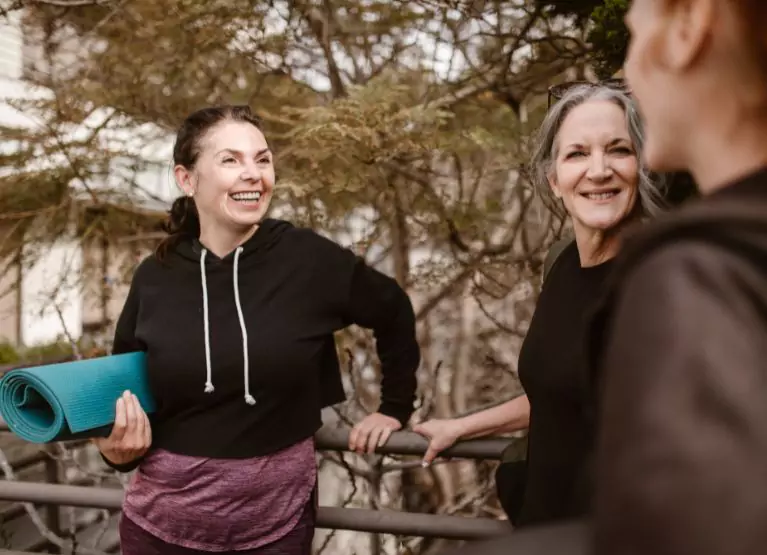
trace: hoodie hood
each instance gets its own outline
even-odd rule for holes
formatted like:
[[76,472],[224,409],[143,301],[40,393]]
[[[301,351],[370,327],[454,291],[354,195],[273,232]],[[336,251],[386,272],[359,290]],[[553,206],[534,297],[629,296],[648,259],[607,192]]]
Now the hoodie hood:
[[671,242],[690,240],[717,245],[743,253],[747,257],[767,257],[767,167],[711,194],[695,199],[688,204],[638,228],[636,234],[628,238],[619,258],[615,273],[623,275],[638,262],[644,259],[657,249]]
[[[255,233],[245,242],[220,260],[225,263],[232,263],[238,250],[240,260],[248,258],[273,248],[287,231],[294,229],[293,224],[282,220],[267,218],[260,223]],[[198,264],[203,250],[207,250],[198,238],[185,238],[173,247],[172,252],[181,258]],[[208,250],[206,258],[210,261],[219,259]]]

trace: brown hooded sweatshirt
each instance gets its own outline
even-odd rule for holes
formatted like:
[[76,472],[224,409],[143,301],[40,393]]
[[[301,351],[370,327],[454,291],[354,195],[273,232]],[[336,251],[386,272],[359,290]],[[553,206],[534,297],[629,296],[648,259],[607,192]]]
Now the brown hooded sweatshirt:
[[767,555],[767,169],[754,173],[643,228],[624,246],[590,339],[591,362],[599,401],[599,435],[595,465],[594,530],[594,555]]

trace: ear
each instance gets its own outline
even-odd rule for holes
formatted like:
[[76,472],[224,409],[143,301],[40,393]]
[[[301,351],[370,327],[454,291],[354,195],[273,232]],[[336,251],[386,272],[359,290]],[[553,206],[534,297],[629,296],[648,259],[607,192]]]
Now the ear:
[[562,194],[559,188],[556,178],[556,173],[552,169],[547,176],[548,183],[553,193],[556,198],[560,199],[562,198]]
[[176,183],[180,190],[184,192],[187,196],[192,197],[196,191],[192,181],[192,174],[184,166],[178,165],[174,169],[174,175]]
[[689,68],[702,56],[710,41],[717,14],[717,0],[677,0],[674,5],[668,8],[667,19],[667,36],[665,58],[669,67],[674,70],[679,71]]

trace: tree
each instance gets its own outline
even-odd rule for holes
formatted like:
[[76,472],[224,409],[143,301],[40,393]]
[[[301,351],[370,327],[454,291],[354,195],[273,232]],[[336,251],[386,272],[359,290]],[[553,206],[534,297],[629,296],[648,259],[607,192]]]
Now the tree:
[[626,55],[629,38],[629,33],[623,20],[629,8],[629,0],[539,0],[538,3],[552,15],[565,16],[573,19],[575,24],[587,30],[587,40],[592,47],[593,63],[595,71],[600,78],[607,78],[615,74],[622,66]]
[[[586,63],[588,50],[576,31],[531,1],[469,2],[378,0],[189,1],[76,2],[32,2],[25,8],[25,32],[38,49],[37,62],[28,68],[28,80],[41,93],[10,102],[39,123],[35,127],[0,129],[0,140],[13,140],[18,148],[1,160],[0,215],[18,224],[13,237],[32,253],[65,232],[82,241],[103,241],[115,248],[128,236],[151,249],[162,212],[148,209],[154,200],[141,177],[166,170],[172,132],[186,114],[203,105],[226,102],[250,104],[265,122],[267,137],[275,151],[279,178],[275,212],[347,243],[406,287],[416,307],[425,362],[419,375],[421,404],[416,418],[460,412],[516,392],[515,356],[535,299],[542,254],[563,225],[542,208],[527,178],[528,138],[543,112],[547,85]],[[438,465],[425,471],[412,462],[325,455],[322,471],[353,475],[337,502],[386,504],[416,511],[500,515],[489,482],[491,463]],[[371,338],[357,329],[339,335],[339,348],[345,355],[347,380],[355,401],[338,408],[337,418],[345,421],[374,406],[378,393],[369,377],[377,375]],[[441,542],[419,539],[410,541],[413,552],[436,550]],[[370,553],[379,553],[391,542],[373,536]],[[344,535],[340,533],[326,540],[344,552]]]

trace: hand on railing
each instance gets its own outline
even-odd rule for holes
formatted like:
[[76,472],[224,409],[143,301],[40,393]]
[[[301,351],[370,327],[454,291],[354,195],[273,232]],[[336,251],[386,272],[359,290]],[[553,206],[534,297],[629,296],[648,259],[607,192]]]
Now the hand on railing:
[[457,442],[461,435],[458,422],[454,419],[432,419],[414,426],[413,431],[422,435],[429,439],[429,445],[424,455],[422,465],[426,466],[430,465],[439,453],[451,447]]
[[140,403],[135,395],[127,391],[116,401],[116,410],[115,421],[110,435],[105,438],[94,438],[94,442],[104,457],[110,462],[116,465],[124,465],[132,462],[145,454],[151,445],[152,438],[150,422]]
[[352,429],[349,438],[349,450],[359,454],[375,452],[376,447],[382,446],[386,443],[393,432],[398,430],[402,427],[399,421],[392,417],[376,412],[367,416]]

